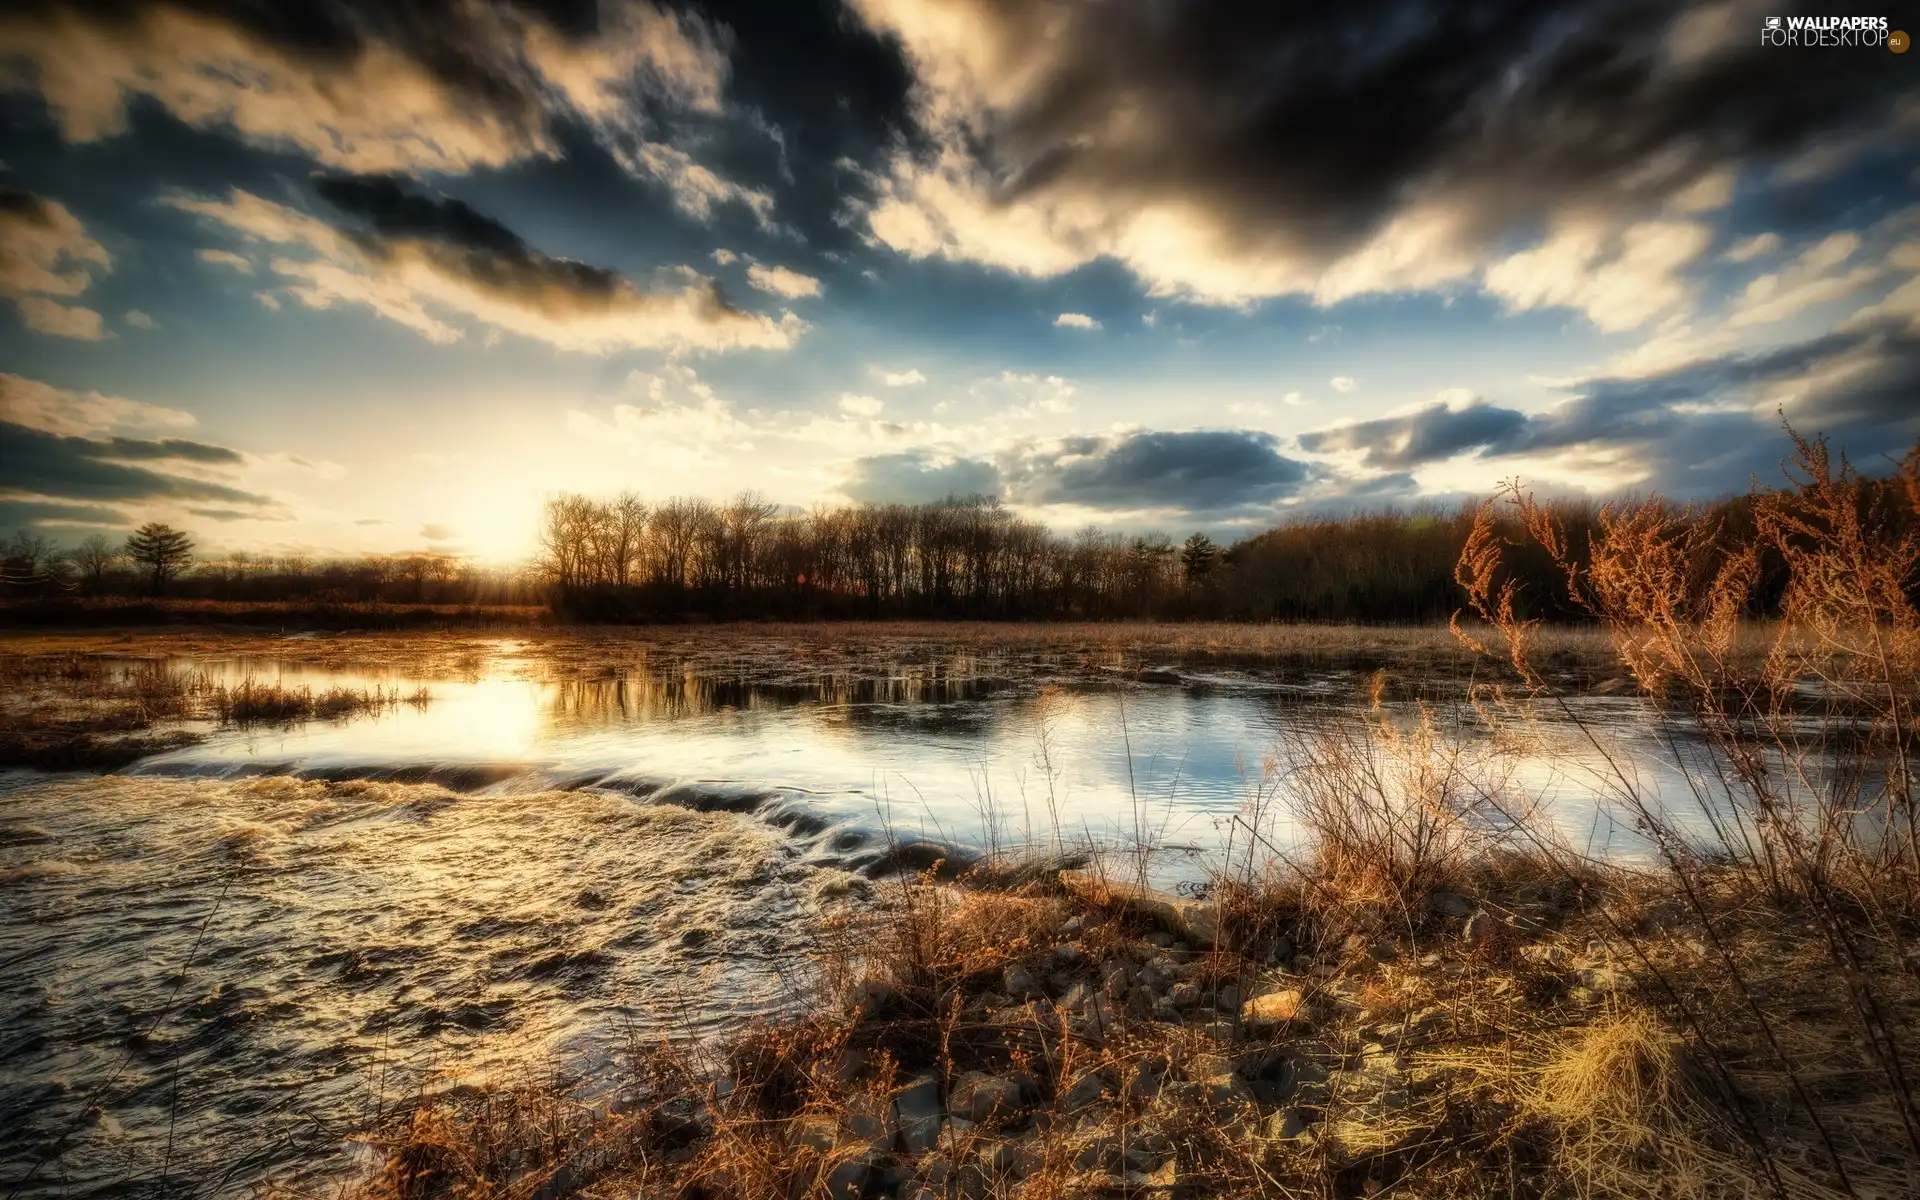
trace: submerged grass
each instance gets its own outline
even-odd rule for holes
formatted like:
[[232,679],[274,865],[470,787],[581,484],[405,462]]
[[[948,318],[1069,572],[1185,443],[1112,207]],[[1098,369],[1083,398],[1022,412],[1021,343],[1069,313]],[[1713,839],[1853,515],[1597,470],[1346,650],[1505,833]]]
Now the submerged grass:
[[199,741],[200,733],[181,725],[201,721],[237,726],[345,718],[388,711],[402,704],[421,708],[432,702],[431,692],[423,687],[403,695],[398,689],[288,686],[246,678],[229,685],[194,669],[173,669],[165,661],[143,660],[129,665],[86,654],[66,653],[46,655],[0,655],[0,766],[26,766],[47,769],[111,769],[144,756]]

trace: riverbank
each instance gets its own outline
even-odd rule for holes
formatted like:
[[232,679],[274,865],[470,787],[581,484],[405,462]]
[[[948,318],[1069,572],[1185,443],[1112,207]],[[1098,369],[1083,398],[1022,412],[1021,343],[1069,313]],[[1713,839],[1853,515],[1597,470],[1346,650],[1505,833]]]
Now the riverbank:
[[[617,1079],[517,1086],[508,1081],[439,1090],[371,1135],[381,1165],[354,1190],[360,1198],[557,1195],[971,1197],[1758,1195],[1915,1195],[1920,1163],[1904,1146],[1895,1096],[1851,1030],[1848,1001],[1812,968],[1821,934],[1807,914],[1755,908],[1734,879],[1700,880],[1704,911],[1650,877],[1595,867],[1572,877],[1554,861],[1512,857],[1480,862],[1397,913],[1368,896],[1331,894],[1306,876],[1184,901],[1074,871],[1013,889],[900,879],[873,913],[844,923],[815,967],[813,1010],[698,1049],[636,1046]],[[1910,1012],[1920,1000],[1897,940],[1862,944],[1861,967],[1885,1001]],[[1818,1059],[1812,1072],[1782,1068],[1774,1040]],[[1754,1014],[1784,1010],[1794,1021],[1769,1027]]]

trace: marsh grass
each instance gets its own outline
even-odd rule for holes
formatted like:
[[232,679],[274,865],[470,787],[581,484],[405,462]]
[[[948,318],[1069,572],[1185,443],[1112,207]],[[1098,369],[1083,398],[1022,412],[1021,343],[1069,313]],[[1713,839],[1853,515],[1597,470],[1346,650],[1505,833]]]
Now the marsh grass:
[[[424,1104],[378,1135],[384,1165],[360,1191],[372,1197],[543,1197],[568,1194],[703,1197],[1407,1196],[1901,1198],[1920,1194],[1919,1032],[1920,834],[1913,775],[1920,634],[1912,599],[1920,542],[1920,451],[1889,485],[1863,479],[1819,442],[1796,440],[1791,486],[1756,494],[1747,528],[1649,500],[1607,509],[1578,545],[1548,508],[1513,488],[1511,520],[1485,509],[1458,567],[1470,604],[1453,633],[1490,675],[1461,712],[1384,704],[1301,733],[1252,780],[1206,894],[1209,937],[1141,902],[1126,860],[1096,889],[991,861],[957,882],[936,866],[883,881],[872,909],[826,926],[793,1012],[712,1044],[640,1047],[623,1066],[617,1105],[596,1107],[536,1080],[532,1096],[454,1097]],[[1580,681],[1553,667],[1556,633],[1533,622],[1507,561],[1523,549],[1554,562],[1660,728],[1691,809],[1680,812],[1644,789],[1607,737],[1564,700]],[[1642,857],[1598,862],[1565,843],[1514,774],[1545,709],[1576,725],[1597,787],[1635,821]],[[1784,573],[1780,623],[1751,621],[1753,592],[1764,574]],[[923,1146],[901,1136],[910,1109],[932,1095],[941,1137]],[[1021,813],[1022,827],[1066,846],[1055,815]],[[1007,1105],[979,1102],[983,1083],[1004,1083]],[[1148,843],[1155,829],[1136,796],[1135,828]],[[1043,718],[1039,762],[1051,788]]]

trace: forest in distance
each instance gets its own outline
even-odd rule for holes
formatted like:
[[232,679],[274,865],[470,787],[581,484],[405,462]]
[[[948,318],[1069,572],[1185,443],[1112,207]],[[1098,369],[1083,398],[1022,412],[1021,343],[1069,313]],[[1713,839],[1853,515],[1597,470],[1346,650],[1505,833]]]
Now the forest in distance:
[[[55,604],[156,596],[209,601],[544,606],[558,619],[637,622],[694,619],[866,619],[1207,620],[1405,623],[1444,620],[1461,606],[1454,568],[1473,526],[1478,505],[1378,510],[1292,519],[1223,547],[1201,532],[1178,541],[1164,534],[1126,535],[1090,527],[1065,537],[982,496],[926,504],[846,505],[790,514],[750,493],[726,503],[680,497],[652,505],[630,493],[608,499],[563,493],[544,502],[539,557],[518,568],[490,568],[451,554],[426,552],[333,559],[237,552],[203,558],[190,538],[163,525],[149,525],[122,544],[97,535],[66,549],[39,535],[17,534],[3,546],[8,598]],[[1753,522],[1753,497],[1737,496],[1701,506],[1671,506],[1677,525],[1711,541],[1745,544]],[[1555,564],[1521,548],[1510,562],[1533,616],[1579,619]],[[1550,501],[1577,555],[1608,516],[1606,506],[1588,498]],[[1764,565],[1749,604],[1756,616],[1772,611],[1782,575]],[[1888,485],[1869,478],[1861,492],[1865,506],[1882,508]]]

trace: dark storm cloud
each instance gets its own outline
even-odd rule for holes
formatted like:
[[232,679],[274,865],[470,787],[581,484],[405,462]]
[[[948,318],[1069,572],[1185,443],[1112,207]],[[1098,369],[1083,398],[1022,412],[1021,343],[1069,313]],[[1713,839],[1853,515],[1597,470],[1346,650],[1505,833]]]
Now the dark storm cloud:
[[[371,225],[372,233],[356,235],[362,250],[375,257],[385,257],[401,244],[428,246],[439,264],[465,276],[486,289],[512,295],[536,294],[551,290],[589,304],[607,303],[628,286],[617,271],[539,253],[507,226],[454,198],[427,196],[411,190],[411,181],[389,175],[335,175],[319,177],[314,186],[321,197],[348,215],[365,219]],[[715,284],[712,297],[724,312],[731,308]]]
[[47,202],[40,196],[0,184],[0,213],[12,214],[32,224],[50,228],[53,223],[53,217]]
[[842,492],[854,501],[876,503],[933,503],[952,497],[984,496],[995,497],[1001,493],[1002,479],[994,464],[966,459],[943,461],[921,451],[857,458]]
[[103,441],[102,456],[117,460],[151,461],[156,460],[175,460],[202,463],[236,465],[246,462],[245,456],[232,448],[177,438],[149,440],[114,437]]
[[1269,504],[1295,491],[1308,477],[1306,465],[1280,455],[1273,435],[1247,430],[1147,431],[1115,436],[1068,438],[1025,456],[1015,496],[1028,503],[1081,505],[1094,508],[1214,511]]
[[1920,434],[1920,335],[1904,322],[1876,322],[1758,353],[1723,355],[1640,378],[1598,377],[1569,386],[1575,397],[1542,413],[1528,414],[1478,401],[1456,408],[1441,402],[1403,415],[1307,433],[1298,440],[1308,452],[1358,451],[1366,467],[1412,468],[1475,452],[1490,457],[1552,453],[1577,466],[1585,455],[1598,465],[1629,451],[1631,464],[1650,471],[1652,485],[1674,494],[1699,495],[1740,487],[1753,472],[1770,478],[1781,454],[1781,435],[1769,406],[1802,433],[1828,433],[1861,459],[1899,453]]
[[1313,453],[1364,450],[1364,464],[1377,468],[1399,468],[1446,459],[1466,451],[1504,443],[1523,430],[1527,422],[1523,413],[1476,401],[1457,409],[1439,403],[1407,415],[1391,417],[1304,434],[1298,439],[1302,448]]
[[120,510],[104,507],[32,500],[0,498],[0,529],[19,529],[50,523],[97,525],[115,527],[131,524],[126,514]]
[[[1730,4],[1528,0],[1364,0],[1331,6],[1194,0],[1184,3],[1020,4],[986,0],[850,0],[872,25],[899,38],[933,99],[920,112],[947,158],[968,161],[970,175],[922,158],[949,185],[985,187],[987,206],[1054,205],[1062,262],[1032,268],[1049,274],[1103,252],[1122,257],[1158,284],[1218,294],[1236,291],[1181,260],[1187,242],[1158,249],[1123,235],[1127,219],[1145,209],[1182,214],[1229,271],[1235,249],[1286,266],[1238,285],[1244,295],[1313,288],[1308,273],[1360,248],[1398,217],[1419,209],[1432,219],[1402,247],[1415,262],[1365,265],[1368,272],[1417,275],[1445,254],[1487,254],[1563,212],[1648,215],[1721,169],[1770,162],[1867,130],[1888,130],[1880,144],[1912,158],[1890,127],[1896,102],[1913,94],[1908,64],[1887,53],[1762,48],[1759,17]],[[922,191],[897,178],[894,195],[930,213],[951,254],[1007,262],[992,245],[1005,231],[978,221],[943,224],[949,186]],[[898,248],[929,253],[927,226],[913,219],[874,228]],[[1779,15],[1809,7],[1781,2]]]
[[[54,434],[8,422],[0,422],[0,442],[6,445],[4,459],[0,459],[0,488],[69,500],[119,503],[156,500],[213,501],[243,505],[272,505],[270,498],[220,483],[174,475],[125,462],[129,459],[181,459],[182,454],[164,449],[168,443],[119,438],[104,440]],[[173,443],[198,447],[199,443]]]

